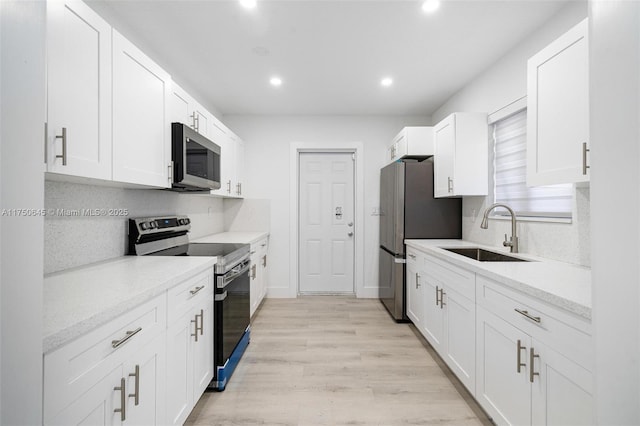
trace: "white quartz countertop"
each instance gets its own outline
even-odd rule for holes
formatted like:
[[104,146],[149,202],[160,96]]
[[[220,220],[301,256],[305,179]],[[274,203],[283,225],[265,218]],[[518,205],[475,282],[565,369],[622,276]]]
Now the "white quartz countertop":
[[442,248],[471,247],[478,247],[497,252],[509,253],[507,249],[486,246],[461,240],[405,240],[406,245],[417,249],[510,287],[587,319],[591,319],[591,272],[589,268],[551,260],[520,253],[511,255],[529,260],[531,262],[480,262],[445,250]]
[[191,276],[212,267],[216,262],[216,257],[200,257],[128,256],[44,276],[43,314],[43,353],[48,353],[142,304]]
[[222,232],[224,233],[213,234],[195,239],[190,242],[199,243],[224,243],[247,244],[252,244],[257,242],[264,238],[269,236],[269,232]]

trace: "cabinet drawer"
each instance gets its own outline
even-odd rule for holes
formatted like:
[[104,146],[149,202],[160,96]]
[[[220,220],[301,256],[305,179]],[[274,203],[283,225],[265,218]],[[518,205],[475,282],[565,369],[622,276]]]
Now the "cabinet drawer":
[[172,288],[168,292],[168,324],[172,324],[176,320],[192,310],[199,301],[205,298],[212,298],[214,290],[213,279],[213,268],[199,274]]
[[429,256],[425,256],[424,271],[429,274],[446,285],[449,289],[453,290],[472,301],[476,301],[475,290],[475,273],[467,271],[445,261]]
[[554,307],[481,276],[477,276],[478,290],[478,304],[538,340],[551,347],[588,370],[592,371],[593,360],[591,356],[592,352],[591,325],[589,321],[579,318]]
[[[44,419],[50,418],[74,401],[121,363],[130,357],[156,337],[165,331],[166,323],[166,293],[130,311],[89,333],[49,354],[44,357]],[[120,345],[113,347],[119,341]]]

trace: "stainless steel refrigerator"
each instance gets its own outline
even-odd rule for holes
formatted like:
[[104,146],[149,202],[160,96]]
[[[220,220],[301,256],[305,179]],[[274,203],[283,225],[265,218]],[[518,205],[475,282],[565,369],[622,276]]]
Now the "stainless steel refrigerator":
[[379,272],[379,297],[396,322],[407,320],[405,308],[405,239],[457,239],[462,237],[462,200],[453,198],[434,198],[433,183],[434,183],[432,158],[419,162],[395,162],[381,169],[380,186],[380,239]]

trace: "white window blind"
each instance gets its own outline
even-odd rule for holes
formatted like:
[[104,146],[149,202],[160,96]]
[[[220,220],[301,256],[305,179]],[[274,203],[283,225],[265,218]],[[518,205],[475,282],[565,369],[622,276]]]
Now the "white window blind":
[[[520,216],[570,218],[572,209],[573,186],[568,184],[533,187],[527,187],[526,182],[526,109],[496,122],[493,126],[494,148],[494,167],[495,201],[509,205]],[[508,214],[504,209],[497,209],[496,215]]]

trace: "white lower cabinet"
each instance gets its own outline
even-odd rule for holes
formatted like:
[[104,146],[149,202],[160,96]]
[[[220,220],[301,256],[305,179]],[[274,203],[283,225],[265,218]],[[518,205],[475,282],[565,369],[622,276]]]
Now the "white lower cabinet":
[[213,376],[213,271],[200,275],[170,290],[168,296],[167,365],[166,423],[172,425],[183,424]]
[[407,250],[406,277],[407,315],[442,359],[494,421],[497,425],[593,425],[592,353],[591,322],[524,294],[427,253],[410,246]]
[[593,425],[592,407],[593,403],[592,390],[590,327],[586,322],[483,278],[478,278],[479,304],[477,311],[477,400],[498,425]]
[[267,277],[267,265],[268,243],[268,237],[265,238],[255,243],[251,244],[251,251],[250,288],[250,314],[252,318],[266,295],[268,278]]
[[475,394],[475,274],[466,271],[427,255],[423,255],[423,268],[420,277],[424,285],[424,325],[421,331],[451,369],[472,394]]
[[119,424],[125,421],[129,424],[160,424],[164,422],[163,401],[159,389],[163,389],[164,369],[166,313],[165,296],[160,296],[89,333],[44,356],[44,423],[57,425],[82,424]]
[[407,248],[406,269],[406,313],[408,317],[418,329],[422,330],[424,318],[424,304],[423,283],[420,276],[420,263],[422,256],[415,250]]
[[182,424],[213,377],[213,268],[189,278],[161,295],[81,337],[49,353],[44,356],[44,425],[149,425]]

